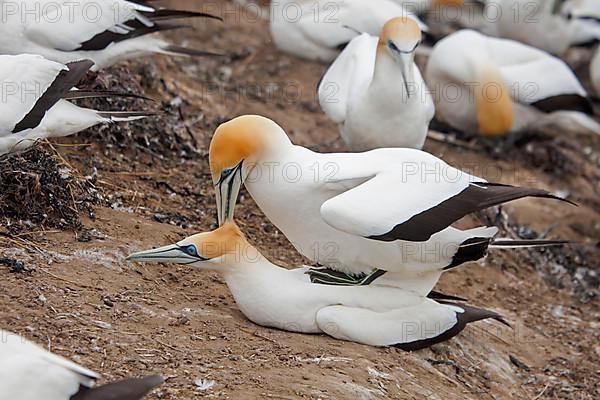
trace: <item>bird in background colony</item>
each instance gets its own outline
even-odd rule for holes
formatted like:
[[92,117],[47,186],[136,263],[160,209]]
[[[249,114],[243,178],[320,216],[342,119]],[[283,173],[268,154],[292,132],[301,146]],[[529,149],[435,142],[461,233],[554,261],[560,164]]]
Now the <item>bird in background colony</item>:
[[293,145],[282,128],[268,118],[248,115],[239,117],[220,125],[212,138],[209,150],[210,167],[215,188],[220,225],[232,219],[240,187],[244,182],[246,188],[263,212],[304,256],[326,268],[355,276],[370,274],[376,269],[388,271],[374,282],[392,285],[413,291],[423,296],[428,294],[444,271],[466,262],[483,258],[489,246],[556,244],[554,241],[494,241],[496,227],[479,227],[467,230],[456,229],[450,225],[467,214],[509,201],[528,196],[554,198],[548,191],[491,183],[454,168],[429,153],[409,148],[377,149],[362,153],[317,153],[301,146]]
[[405,350],[417,350],[448,339],[458,334],[468,323],[488,318],[492,318],[507,324],[497,313],[460,304],[438,302],[413,292],[385,286],[332,286],[311,283],[306,267],[288,270],[273,264],[248,242],[237,226],[229,221],[216,230],[191,236],[175,244],[133,254],[128,257],[128,261],[181,264],[222,273],[227,284],[243,314],[256,324],[295,332],[310,333],[324,333],[336,338],[376,346],[395,346]]
[[425,79],[434,96],[437,117],[456,129],[470,133],[479,133],[487,137],[495,137],[547,124],[564,127],[567,131],[585,128],[595,132],[599,130],[598,124],[589,117],[593,112],[587,93],[567,64],[543,51],[516,41],[485,36],[472,30],[461,30],[439,41],[432,50],[425,72]]
[[600,3],[596,0],[564,0],[556,2],[560,7],[560,14],[569,20],[573,19],[586,20],[600,22]]
[[[560,56],[571,46],[586,44],[600,39],[600,25],[596,20],[583,17],[586,9],[580,9],[581,13],[576,17],[570,19],[560,13],[561,5],[561,0],[499,0],[496,4],[486,6],[495,8],[489,12],[493,16],[498,15],[498,19],[492,19],[489,23],[496,25],[498,36],[519,41]],[[567,15],[570,9],[574,11],[578,8],[572,6],[577,3],[573,0],[570,7],[565,4]],[[596,11],[599,3],[597,0],[591,0],[596,3],[593,7]],[[596,17],[600,13],[596,12]]]
[[339,124],[342,137],[350,149],[356,151],[368,150],[381,147],[403,147],[422,148],[427,134],[429,123],[434,115],[434,104],[419,70],[414,61],[415,52],[421,41],[421,32],[414,19],[407,17],[397,17],[390,20],[385,24],[379,37],[375,37],[365,33],[353,39],[324,74],[317,89],[321,108],[332,120]]
[[140,400],[149,392],[163,382],[163,377],[155,375],[142,378],[132,378],[94,387],[95,381],[99,378],[98,374],[50,352],[18,335],[4,330],[0,330],[0,392],[2,399],[21,400]]
[[111,96],[142,97],[109,91],[91,91],[77,90],[73,88],[94,64],[91,60],[84,60],[63,64],[48,60],[38,55],[20,55],[16,56],[2,55],[0,59],[0,84],[3,89],[3,98],[0,104],[0,154],[22,150],[34,144],[38,139],[67,136],[98,124],[133,120],[157,114],[153,112],[141,111],[129,111],[104,112],[77,106],[69,101],[75,99]]
[[283,0],[271,3],[271,17],[270,30],[275,45],[281,50],[305,59],[323,61],[331,61],[339,54],[340,50],[350,42],[354,37],[363,32],[378,36],[386,21],[395,16],[410,16],[416,20],[422,30],[427,30],[426,26],[413,15],[391,0],[338,0],[326,1],[304,0]]
[[177,55],[216,55],[212,53],[176,46],[153,34],[162,31],[190,27],[172,20],[193,17],[219,18],[205,13],[158,8],[144,3],[121,0],[83,0],[75,3],[67,0],[27,0],[20,2],[3,1],[2,9],[3,13],[0,28],[0,54],[39,54],[51,60],[63,63],[83,59],[89,59],[94,61],[93,71],[110,66],[120,61],[154,53]]

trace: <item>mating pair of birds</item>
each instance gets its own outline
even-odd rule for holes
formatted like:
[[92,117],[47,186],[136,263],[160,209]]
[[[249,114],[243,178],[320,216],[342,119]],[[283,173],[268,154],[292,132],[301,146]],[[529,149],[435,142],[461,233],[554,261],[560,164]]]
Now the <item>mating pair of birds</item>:
[[[236,118],[221,125],[214,134],[209,151],[210,166],[216,193],[219,228],[211,232],[194,235],[175,244],[131,254],[129,261],[174,263],[221,272],[242,312],[256,324],[305,333],[325,333],[336,338],[377,346],[394,346],[407,350],[416,350],[447,339],[459,333],[467,323],[487,318],[505,322],[497,313],[465,305],[462,299],[432,291],[443,273],[466,262],[481,259],[490,247],[557,245],[565,241],[524,241],[494,240],[498,228],[484,226],[462,231],[451,226],[455,221],[475,211],[528,196],[558,199],[547,191],[492,183],[454,168],[429,153],[413,149],[378,149],[362,153],[317,153],[292,143],[282,128],[268,118],[250,115]],[[251,245],[233,221],[235,205],[242,183],[265,214],[286,236],[298,251],[319,266],[286,270],[270,262]],[[296,172],[293,179],[283,170],[292,164]]]
[[423,34],[412,17],[398,17],[387,21],[378,37],[365,33],[352,39],[324,74],[318,86],[319,101],[324,112],[340,126],[341,136],[352,150],[366,150],[383,147],[403,147],[422,148],[427,136],[430,122],[436,113],[439,119],[459,131],[496,137],[538,126],[556,125],[561,126],[573,125],[600,133],[600,126],[588,116],[594,113],[587,93],[567,64],[543,51],[516,41],[489,37],[472,30],[460,30],[439,41],[433,48],[428,58],[424,80],[414,59]]
[[100,123],[128,121],[157,114],[145,111],[121,112],[103,112],[76,106],[70,101],[83,98],[121,96],[133,96],[127,92],[77,90],[73,87],[90,71],[94,71],[127,59],[153,53],[189,56],[214,56],[218,54],[172,45],[156,35],[158,32],[188,27],[173,20],[182,18],[197,17],[221,19],[205,13],[155,7],[142,2],[119,0],[86,0],[82,2],[26,0],[27,1],[2,4],[2,22],[0,26],[0,81],[3,97],[0,109],[0,155],[29,147],[37,140],[50,137],[66,136]]

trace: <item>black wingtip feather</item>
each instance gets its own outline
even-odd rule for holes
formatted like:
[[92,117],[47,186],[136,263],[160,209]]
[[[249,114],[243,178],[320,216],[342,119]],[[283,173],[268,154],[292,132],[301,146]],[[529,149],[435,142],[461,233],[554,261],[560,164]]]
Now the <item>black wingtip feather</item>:
[[140,400],[153,389],[164,382],[164,378],[159,375],[153,375],[142,378],[130,378],[89,389],[87,388],[81,388],[78,393],[72,396],[69,400]]
[[94,65],[93,61],[85,59],[68,63],[66,65],[69,70],[63,70],[59,73],[51,84],[46,90],[38,99],[30,111],[15,126],[12,132],[17,133],[27,129],[33,128],[39,125],[48,110],[54,106],[62,97],[72,89],[89,70]]
[[128,93],[110,90],[72,90],[67,93],[62,97],[63,99],[72,100],[91,98],[117,97],[132,98],[140,99],[155,102],[157,101],[153,99],[142,95],[132,93]]
[[165,9],[158,9],[153,12],[140,11],[140,13],[152,21],[158,21],[174,19],[185,18],[204,18],[215,19],[220,21],[224,21],[222,17],[206,13],[194,11],[184,10],[169,9],[163,8]]
[[226,55],[224,54],[217,53],[206,51],[200,50],[184,47],[174,45],[170,45],[162,48],[162,50],[166,52],[180,55],[193,56],[209,56],[222,57]]
[[452,295],[450,295],[437,291],[432,290],[427,296],[429,298],[434,300],[447,301],[458,301],[463,302],[468,301],[468,299]]

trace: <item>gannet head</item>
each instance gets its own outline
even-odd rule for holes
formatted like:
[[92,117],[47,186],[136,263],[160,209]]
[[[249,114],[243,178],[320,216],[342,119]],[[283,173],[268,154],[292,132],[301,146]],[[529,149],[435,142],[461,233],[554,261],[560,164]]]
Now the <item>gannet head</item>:
[[290,144],[289,139],[281,127],[271,120],[262,116],[252,115],[247,115],[238,117],[220,125],[216,130],[210,144],[209,153],[209,160],[212,177],[216,192],[219,224],[232,219],[240,187],[250,172],[265,154],[269,152]]
[[381,51],[388,55],[397,63],[400,68],[407,96],[410,97],[410,92],[408,86],[409,72],[413,62],[416,49],[422,40],[422,33],[415,19],[409,16],[402,16],[388,20],[383,27],[379,40],[378,51]]
[[208,270],[221,270],[235,267],[247,259],[254,263],[260,257],[260,253],[249,243],[234,221],[228,221],[214,231],[192,235],[174,244],[150,250],[133,253],[125,259],[129,261],[157,263],[169,263],[187,265]]

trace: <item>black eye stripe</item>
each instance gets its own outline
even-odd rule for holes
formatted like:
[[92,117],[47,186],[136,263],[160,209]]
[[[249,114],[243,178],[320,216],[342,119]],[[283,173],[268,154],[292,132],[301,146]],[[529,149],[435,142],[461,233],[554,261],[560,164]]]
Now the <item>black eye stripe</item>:
[[388,42],[388,46],[391,50],[399,52],[400,51],[396,45],[390,40]]

